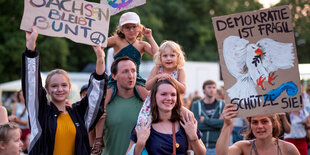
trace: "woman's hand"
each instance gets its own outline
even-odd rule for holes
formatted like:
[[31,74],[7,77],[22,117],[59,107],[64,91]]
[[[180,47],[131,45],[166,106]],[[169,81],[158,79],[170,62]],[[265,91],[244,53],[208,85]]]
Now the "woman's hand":
[[224,123],[228,125],[232,125],[233,121],[232,119],[236,117],[238,113],[236,110],[236,107],[235,109],[234,104],[226,104],[222,113],[222,116],[224,120]]
[[36,40],[38,36],[37,30],[36,30],[34,26],[32,26],[32,32],[30,32],[26,31],[26,46],[28,50],[34,51],[36,47]]
[[198,140],[197,131],[197,122],[194,117],[194,116],[189,113],[186,113],[188,114],[182,116],[183,123],[181,120],[180,123],[181,125],[184,129],[189,139],[189,141],[194,141]]
[[148,122],[145,126],[145,122],[143,118],[141,120],[141,126],[139,130],[136,126],[135,130],[137,134],[137,144],[143,145],[144,146],[146,142],[150,135],[150,121],[148,121]]

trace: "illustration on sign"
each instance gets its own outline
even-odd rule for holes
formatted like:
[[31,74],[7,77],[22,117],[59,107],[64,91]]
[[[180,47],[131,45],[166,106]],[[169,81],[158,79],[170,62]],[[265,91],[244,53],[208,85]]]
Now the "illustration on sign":
[[223,54],[227,68],[231,75],[235,77],[237,81],[232,87],[227,90],[228,95],[232,98],[234,97],[243,98],[248,97],[252,95],[257,95],[256,88],[257,86],[263,90],[265,90],[264,84],[274,85],[274,83],[277,77],[276,72],[279,69],[288,69],[294,67],[293,43],[281,43],[269,38],[264,38],[260,40],[255,44],[249,44],[248,45],[249,41],[238,36],[229,36],[224,40],[223,45]]

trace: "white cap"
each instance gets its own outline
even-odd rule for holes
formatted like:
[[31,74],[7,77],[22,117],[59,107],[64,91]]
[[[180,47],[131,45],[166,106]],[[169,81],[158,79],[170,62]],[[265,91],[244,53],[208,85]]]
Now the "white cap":
[[128,12],[123,14],[122,15],[120,18],[119,25],[122,26],[129,23],[135,24],[139,24],[140,23],[140,19],[138,15],[136,13],[132,12]]

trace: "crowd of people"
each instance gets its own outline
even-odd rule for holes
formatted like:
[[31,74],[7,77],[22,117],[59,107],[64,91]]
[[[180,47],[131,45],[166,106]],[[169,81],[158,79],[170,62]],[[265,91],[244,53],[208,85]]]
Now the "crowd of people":
[[[105,72],[105,53],[101,45],[93,46],[93,50],[96,56],[96,69],[90,76],[89,83],[83,86],[80,91],[81,100],[68,106],[67,101],[71,87],[70,79],[67,72],[62,69],[55,69],[49,72],[43,87],[40,72],[40,55],[36,47],[36,42],[38,35],[36,27],[32,27],[32,32],[26,32],[26,49],[22,56],[22,90],[15,93],[10,116],[4,107],[0,105],[0,154],[18,155],[22,152],[33,155],[42,154],[73,154],[77,155],[94,154],[112,155],[125,154],[129,155],[148,154],[191,154],[208,155],[255,154],[308,155],[308,143],[310,139],[310,105],[309,92],[303,92],[304,109],[292,112],[267,115],[254,116],[246,118],[236,118],[237,114],[236,108],[231,104],[225,104],[223,89],[218,89],[215,81],[207,80],[201,85],[204,96],[200,96],[197,91],[186,107],[184,105],[184,95],[186,91],[186,75],[184,70],[185,56],[184,52],[179,44],[171,40],[164,41],[158,46],[152,35],[152,31],[141,24],[139,16],[133,12],[127,12],[120,17],[119,25],[114,35],[108,38],[108,46],[112,46],[114,50],[114,60],[111,66],[111,73],[109,77]],[[139,74],[139,67],[142,56],[145,52],[154,57],[155,65],[146,81]],[[142,41],[142,37],[146,37],[147,41]]]

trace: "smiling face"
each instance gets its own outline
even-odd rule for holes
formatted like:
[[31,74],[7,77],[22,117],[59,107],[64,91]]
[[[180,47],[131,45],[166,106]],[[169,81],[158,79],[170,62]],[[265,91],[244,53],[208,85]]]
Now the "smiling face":
[[176,103],[177,97],[177,92],[175,88],[172,85],[168,84],[161,84],[158,88],[156,95],[156,102],[159,112],[171,112],[174,107]]
[[128,23],[130,24],[126,24],[121,27],[121,32],[125,35],[125,39],[129,40],[133,40],[137,38],[139,34],[140,30],[141,32],[141,26],[140,28],[139,24],[138,24]]
[[260,116],[256,116],[252,117],[251,122],[251,129],[254,136],[258,139],[263,139],[274,136],[273,135],[273,124],[270,118],[266,115],[262,115]]
[[1,144],[1,148],[0,153],[6,155],[19,155],[23,145],[20,139],[21,135],[21,132],[19,128],[15,128],[17,129],[12,129],[8,132],[9,140],[9,141],[3,144]]
[[54,74],[50,79],[47,90],[48,93],[51,97],[52,102],[55,103],[65,103],[67,98],[68,98],[70,91],[70,86],[69,82],[66,77],[65,75],[61,74]]
[[161,56],[161,62],[163,67],[169,69],[175,69],[177,67],[178,59],[178,54],[171,49],[170,47],[166,47],[165,50],[162,51]]

